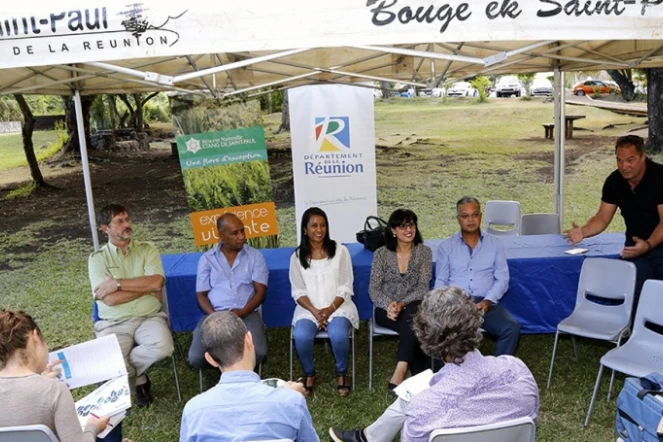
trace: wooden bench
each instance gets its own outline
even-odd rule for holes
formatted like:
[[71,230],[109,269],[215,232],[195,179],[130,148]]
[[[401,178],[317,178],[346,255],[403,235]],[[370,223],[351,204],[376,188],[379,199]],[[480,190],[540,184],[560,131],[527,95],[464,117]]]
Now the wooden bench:
[[542,124],[543,128],[544,126],[545,134],[545,138],[548,139],[553,139],[554,135],[554,124]]

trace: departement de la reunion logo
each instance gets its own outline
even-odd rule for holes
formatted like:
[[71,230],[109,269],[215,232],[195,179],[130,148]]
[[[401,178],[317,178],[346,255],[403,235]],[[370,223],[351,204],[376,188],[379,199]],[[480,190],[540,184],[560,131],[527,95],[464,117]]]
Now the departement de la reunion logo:
[[[118,5],[79,9],[46,11],[42,14],[27,16],[7,16],[0,11],[0,42],[13,41],[12,51],[14,56],[28,57],[33,56],[74,52],[100,52],[104,54],[121,49],[155,46],[165,46],[170,47],[178,43],[180,35],[172,24],[186,14],[188,10],[175,11],[175,14],[161,11],[157,13],[143,7],[143,3],[123,4],[118,1]],[[81,35],[85,38],[71,39]]]

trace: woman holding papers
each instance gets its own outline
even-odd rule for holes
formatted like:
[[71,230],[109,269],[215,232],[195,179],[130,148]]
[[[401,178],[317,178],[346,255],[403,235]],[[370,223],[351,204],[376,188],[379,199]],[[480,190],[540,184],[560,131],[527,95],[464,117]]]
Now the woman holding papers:
[[61,442],[83,442],[94,441],[97,435],[107,427],[108,417],[97,418],[89,417],[85,429],[81,429],[71,393],[65,383],[55,378],[57,370],[53,370],[54,363],[48,363],[48,348],[39,328],[31,317],[21,311],[1,309],[0,314],[0,427],[35,425],[44,425],[51,429]]
[[388,386],[388,391],[393,394],[393,389],[405,379],[409,368],[413,376],[426,369],[428,359],[422,351],[412,327],[412,318],[416,313],[423,298],[428,293],[432,274],[432,250],[423,243],[422,236],[417,226],[417,215],[410,210],[398,209],[391,214],[385,233],[386,244],[375,251],[371,269],[371,276],[369,288],[369,295],[375,307],[375,322],[379,325],[400,333],[397,354],[397,364]]
[[331,341],[336,365],[338,394],[343,397],[349,393],[351,387],[347,374],[351,327],[358,328],[359,320],[357,309],[352,301],[353,291],[353,272],[350,254],[346,247],[330,239],[329,226],[327,216],[321,209],[314,207],[304,211],[301,222],[301,240],[290,261],[290,280],[292,288],[292,295],[297,304],[293,317],[294,338],[298,356],[304,372],[304,383],[307,394],[311,393],[315,385],[315,369],[313,357],[314,338],[318,331],[326,330]]

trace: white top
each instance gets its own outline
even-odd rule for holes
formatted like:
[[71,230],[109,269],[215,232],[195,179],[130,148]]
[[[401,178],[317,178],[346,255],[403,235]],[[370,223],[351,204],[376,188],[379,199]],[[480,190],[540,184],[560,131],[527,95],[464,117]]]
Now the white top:
[[[335,257],[310,261],[309,269],[303,269],[296,252],[291,255],[289,274],[292,290],[292,296],[296,303],[301,296],[308,296],[313,306],[319,309],[327,307],[334,301],[335,297],[341,297],[345,300],[338,309],[331,314],[329,321],[335,317],[346,317],[357,330],[359,326],[359,317],[357,309],[352,301],[353,291],[353,272],[351,259],[348,249],[344,246],[337,243]],[[308,319],[317,322],[312,313],[297,304],[293,317],[292,326],[300,319]]]

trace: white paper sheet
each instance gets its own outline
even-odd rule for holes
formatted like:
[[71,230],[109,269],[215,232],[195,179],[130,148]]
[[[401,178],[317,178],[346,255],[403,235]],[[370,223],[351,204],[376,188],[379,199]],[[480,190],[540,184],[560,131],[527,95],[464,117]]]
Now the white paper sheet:
[[125,417],[127,409],[131,407],[131,398],[128,377],[129,376],[125,375],[107,382],[86,396],[75,403],[78,418],[82,428],[84,428],[91,413],[99,417],[110,416],[110,424],[98,437],[103,438]]
[[565,253],[571,255],[576,255],[588,252],[590,250],[586,248],[574,248],[572,249],[566,250]]
[[49,362],[60,359],[64,361],[59,368],[63,371],[57,377],[65,382],[70,389],[102,382],[122,376],[127,374],[126,368],[119,344],[115,335],[109,335],[49,353]]
[[432,378],[434,373],[430,368],[424,371],[403,381],[399,386],[394,389],[394,392],[402,399],[409,402],[413,396],[430,387],[430,381]]

